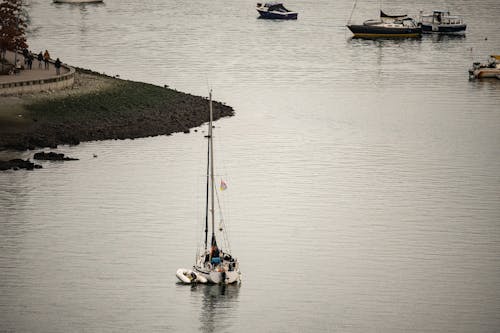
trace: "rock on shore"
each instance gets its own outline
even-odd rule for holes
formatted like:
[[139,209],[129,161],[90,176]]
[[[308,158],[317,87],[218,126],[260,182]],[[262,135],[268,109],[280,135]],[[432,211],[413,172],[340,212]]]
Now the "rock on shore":
[[[60,144],[77,144],[82,141],[135,138],[160,135],[166,135],[176,132],[189,132],[190,128],[197,127],[208,121],[208,102],[205,98],[184,93],[171,89],[144,83],[118,79],[86,70],[77,69],[74,88],[55,92],[17,96],[10,108],[16,108],[10,119],[1,116],[2,110],[5,106],[0,106],[0,149],[11,149],[24,150],[39,147],[56,147]],[[214,119],[234,115],[233,108],[218,102],[213,102]],[[9,110],[4,110],[4,114],[9,114]]]
[[16,170],[22,169],[31,170],[42,168],[42,166],[33,163],[28,160],[16,159],[11,159],[13,160],[5,161],[0,161],[0,171],[3,171],[11,169]]
[[48,152],[49,153],[43,152],[37,152],[39,153],[35,153],[33,158],[37,160],[42,160],[61,161],[69,161],[78,160],[77,158],[73,158],[67,157],[63,154],[62,153]]

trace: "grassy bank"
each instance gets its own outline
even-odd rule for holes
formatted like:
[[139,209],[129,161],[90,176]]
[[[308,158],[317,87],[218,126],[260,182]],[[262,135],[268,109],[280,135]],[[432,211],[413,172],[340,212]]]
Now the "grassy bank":
[[[7,97],[0,107],[0,149],[31,149],[37,147],[54,147],[60,144],[77,144],[82,141],[134,138],[168,134],[187,131],[202,124],[208,120],[208,103],[206,99],[174,90],[140,82],[122,80],[78,68],[76,75],[74,88],[62,91]],[[214,101],[214,119],[233,115],[233,108]]]

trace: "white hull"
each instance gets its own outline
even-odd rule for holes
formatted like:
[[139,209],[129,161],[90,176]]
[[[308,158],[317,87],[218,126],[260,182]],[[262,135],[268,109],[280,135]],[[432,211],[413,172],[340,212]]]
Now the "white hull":
[[[209,283],[218,284],[230,284],[237,283],[241,282],[241,273],[239,269],[239,264],[237,260],[232,258],[227,253],[222,255],[223,261],[219,264],[214,266],[208,262],[206,260],[207,253],[202,253],[198,258],[196,265],[193,266],[193,270],[201,275],[207,279]],[[228,260],[224,259],[225,256]]]
[[472,70],[471,72],[471,76],[474,78],[497,78],[497,80],[500,76],[500,69],[486,68],[481,68],[483,69]]
[[478,79],[485,78],[495,78],[500,79],[500,55],[491,55],[489,60],[487,64],[482,64],[478,62],[473,63],[473,67],[469,71],[470,78],[474,78]]
[[176,277],[183,283],[187,284],[198,283],[206,283],[209,281],[202,274],[194,272],[191,270],[181,268],[179,269],[178,269],[176,273]]
[[208,283],[217,284],[230,284],[237,283],[241,282],[241,273],[238,271],[224,271],[220,272],[213,270],[207,271],[200,268],[194,265],[194,271],[206,279]]

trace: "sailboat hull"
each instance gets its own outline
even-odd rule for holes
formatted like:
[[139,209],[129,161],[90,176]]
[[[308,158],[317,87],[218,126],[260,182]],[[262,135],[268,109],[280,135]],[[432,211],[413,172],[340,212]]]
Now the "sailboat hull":
[[391,27],[380,25],[347,25],[348,29],[353,33],[355,37],[376,38],[393,37],[405,38],[414,37],[420,37],[422,32],[421,27]]
[[241,280],[241,274],[239,270],[235,271],[222,271],[220,272],[216,270],[206,270],[197,266],[193,266],[193,270],[198,274],[204,277],[208,282],[212,284],[228,284],[239,283]]
[[233,271],[229,271],[231,272],[210,272],[208,280],[216,284],[231,284],[239,282],[240,278],[240,276],[239,272]]

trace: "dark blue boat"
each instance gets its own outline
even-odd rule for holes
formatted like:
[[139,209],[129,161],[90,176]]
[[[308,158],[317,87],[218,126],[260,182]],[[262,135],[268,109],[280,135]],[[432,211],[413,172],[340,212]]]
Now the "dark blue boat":
[[298,13],[289,10],[284,7],[282,3],[276,2],[270,2],[262,4],[258,2],[256,8],[260,15],[260,18],[267,19],[290,19],[294,20],[297,19]]
[[380,20],[373,19],[367,20],[361,25],[349,24],[347,26],[356,37],[367,38],[385,38],[400,37],[404,38],[415,37],[420,37],[422,32],[421,27],[417,26],[416,21],[405,14],[399,15],[388,15],[382,11],[380,11]]
[[451,16],[449,11],[441,10],[434,10],[432,14],[423,15],[422,13],[420,16],[420,20],[419,24],[421,27],[423,33],[430,33],[453,34],[464,34],[466,29],[466,25],[461,17],[457,16]]

